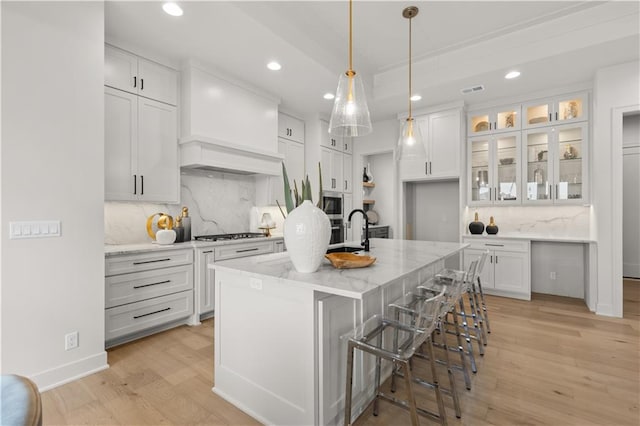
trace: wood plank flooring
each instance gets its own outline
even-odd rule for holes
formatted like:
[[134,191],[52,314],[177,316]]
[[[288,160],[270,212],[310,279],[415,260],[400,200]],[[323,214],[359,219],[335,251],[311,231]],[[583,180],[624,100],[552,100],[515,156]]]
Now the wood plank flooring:
[[[462,408],[462,418],[456,420],[450,398],[445,397],[449,425],[640,425],[640,280],[624,280],[624,319],[597,316],[589,312],[582,301],[563,297],[534,294],[531,302],[487,296],[492,330],[484,358],[477,356],[478,373],[472,377],[472,391],[464,389],[462,378],[456,375]],[[45,425],[197,425],[255,425],[260,423],[212,393],[213,371],[213,319],[197,327],[184,326],[108,350],[109,369],[43,393],[43,419]],[[379,416],[373,417],[370,406],[357,421],[355,425],[406,425],[410,423],[406,411],[381,401]],[[431,391],[420,389],[417,393],[417,403],[436,409]],[[419,361],[415,367],[417,374],[426,374]],[[446,373],[440,372],[440,382],[446,384]],[[429,420],[420,417],[421,424],[432,424]],[[399,385],[398,396],[402,396],[403,390]]]

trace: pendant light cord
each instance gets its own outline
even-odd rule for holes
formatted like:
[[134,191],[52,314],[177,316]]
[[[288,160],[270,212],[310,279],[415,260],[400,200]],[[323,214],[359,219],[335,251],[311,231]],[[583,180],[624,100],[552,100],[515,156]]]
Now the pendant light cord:
[[349,52],[348,50],[349,58],[348,57],[349,64],[349,72],[351,73],[353,72],[352,63],[352,0],[350,0],[349,3]]
[[412,107],[411,103],[412,89],[412,60],[411,62],[412,54],[412,18],[409,18],[409,119],[412,120]]

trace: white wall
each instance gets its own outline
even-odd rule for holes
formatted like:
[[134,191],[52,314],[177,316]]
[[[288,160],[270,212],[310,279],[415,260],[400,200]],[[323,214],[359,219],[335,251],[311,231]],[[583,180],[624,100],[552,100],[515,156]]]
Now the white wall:
[[603,315],[622,316],[622,117],[621,108],[637,108],[640,104],[640,62],[631,62],[598,70],[594,80],[593,147],[591,178],[596,233],[598,242],[597,283],[597,301],[596,312]]
[[628,277],[640,278],[640,113],[623,117],[623,276]]
[[412,212],[407,206],[407,224],[412,223],[413,233],[413,238],[417,240],[428,240],[433,241],[456,242],[460,241],[459,222],[459,181],[447,181],[425,182],[407,184],[407,197],[413,198],[412,206],[415,206]]
[[[104,249],[103,245],[104,145],[103,115],[104,19],[103,2],[2,2],[2,121],[1,170],[2,230],[8,230],[10,221],[51,219],[61,221],[61,238],[10,240],[4,231],[1,240],[2,331],[2,373],[14,373],[30,376],[43,389],[105,367],[107,359],[104,349]],[[79,348],[69,351],[64,351],[64,334],[79,331]]]

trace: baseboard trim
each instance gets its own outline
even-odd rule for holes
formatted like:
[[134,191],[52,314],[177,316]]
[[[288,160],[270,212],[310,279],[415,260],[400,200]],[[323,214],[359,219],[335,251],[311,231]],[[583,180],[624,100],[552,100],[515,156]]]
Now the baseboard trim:
[[107,361],[107,351],[102,351],[100,353],[66,364],[42,372],[29,377],[36,383],[41,393],[42,392],[49,390],[84,377],[109,368]]

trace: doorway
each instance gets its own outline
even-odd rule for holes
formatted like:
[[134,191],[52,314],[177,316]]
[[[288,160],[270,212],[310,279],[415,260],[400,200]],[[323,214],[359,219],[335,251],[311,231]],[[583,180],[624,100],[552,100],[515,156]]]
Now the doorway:
[[624,114],[622,118],[622,144],[623,166],[623,191],[622,195],[623,207],[622,259],[623,291],[623,317],[637,317],[639,313],[629,307],[638,306],[632,302],[637,302],[640,288],[640,110],[630,113]]

